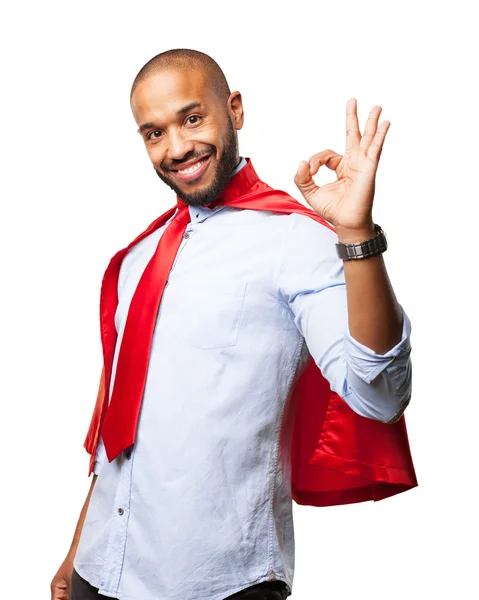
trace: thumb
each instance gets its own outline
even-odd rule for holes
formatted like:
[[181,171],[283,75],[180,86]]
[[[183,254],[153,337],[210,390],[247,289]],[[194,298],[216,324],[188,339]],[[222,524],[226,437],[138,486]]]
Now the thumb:
[[295,183],[305,198],[307,200],[318,188],[314,182],[311,173],[310,167],[310,163],[302,159],[299,164],[298,169],[294,178]]
[[298,184],[305,183],[311,177],[310,170],[310,166],[308,162],[304,160],[301,160],[298,167],[296,174],[295,181]]

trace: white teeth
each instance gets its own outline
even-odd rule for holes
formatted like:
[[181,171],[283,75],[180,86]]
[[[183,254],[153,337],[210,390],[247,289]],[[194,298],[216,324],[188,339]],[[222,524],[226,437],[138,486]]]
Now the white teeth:
[[206,159],[207,158],[203,159],[191,167],[183,170],[178,170],[178,173],[185,174],[193,173],[194,172],[198,170],[205,161]]

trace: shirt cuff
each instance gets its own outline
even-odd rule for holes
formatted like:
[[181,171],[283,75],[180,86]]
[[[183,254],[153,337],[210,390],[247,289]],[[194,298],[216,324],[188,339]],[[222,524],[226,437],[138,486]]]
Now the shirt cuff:
[[345,353],[347,362],[353,371],[362,379],[369,384],[385,369],[390,366],[393,361],[396,369],[401,369],[401,367],[406,367],[411,350],[410,336],[411,332],[411,322],[401,305],[403,323],[401,340],[392,348],[384,354],[379,354],[370,348],[362,344],[352,337],[347,322],[345,332]]

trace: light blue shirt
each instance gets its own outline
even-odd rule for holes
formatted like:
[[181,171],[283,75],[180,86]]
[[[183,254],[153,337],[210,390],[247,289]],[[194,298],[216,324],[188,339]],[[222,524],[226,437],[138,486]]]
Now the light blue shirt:
[[[190,220],[163,293],[150,354],[149,369],[139,418],[136,441],[131,454],[123,453],[109,463],[100,443],[93,471],[99,476],[93,490],[74,562],[75,570],[104,595],[125,600],[220,600],[256,583],[274,579],[285,580],[291,593],[294,571],[294,539],[290,476],[280,465],[279,452],[289,453],[281,432],[287,429],[285,407],[292,384],[311,355],[332,387],[358,414],[385,422],[403,411],[411,396],[410,321],[403,309],[402,341],[382,356],[353,339],[348,329],[346,291],[343,266],[335,251],[336,233],[307,216],[220,206],[213,208],[189,206]],[[111,391],[129,304],[142,273],[155,250],[166,224],[133,247],[122,262],[118,285],[119,303],[115,318],[118,338],[113,364]],[[235,173],[247,163],[243,157]]]

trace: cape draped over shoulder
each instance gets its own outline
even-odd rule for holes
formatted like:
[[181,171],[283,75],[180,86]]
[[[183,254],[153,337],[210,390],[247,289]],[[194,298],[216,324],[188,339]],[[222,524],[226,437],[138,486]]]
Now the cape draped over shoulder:
[[[292,498],[299,505],[326,506],[355,503],[371,500],[377,501],[408,490],[418,485],[410,451],[404,415],[396,423],[388,424],[361,416],[354,412],[340,396],[332,390],[311,356],[306,366],[293,385],[285,410],[293,412],[294,422],[289,456],[280,458],[286,467],[291,469]],[[90,456],[88,476],[92,473],[97,446],[108,407],[110,382],[117,335],[114,319],[118,303],[118,278],[123,258],[131,247],[167,222],[175,213],[182,200],[177,196],[177,204],[155,220],[125,248],[115,254],[106,269],[101,286],[100,307],[101,336],[104,360],[97,397],[84,446]],[[259,179],[248,157],[247,164],[233,176],[212,205],[226,204],[235,207],[252,210],[261,210],[289,214],[293,212],[308,216],[334,231],[334,227],[316,213],[285,192],[274,189]]]

